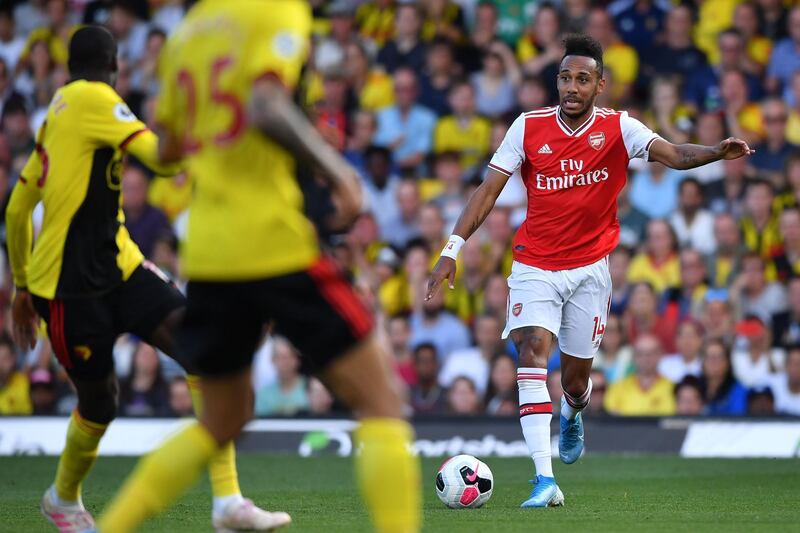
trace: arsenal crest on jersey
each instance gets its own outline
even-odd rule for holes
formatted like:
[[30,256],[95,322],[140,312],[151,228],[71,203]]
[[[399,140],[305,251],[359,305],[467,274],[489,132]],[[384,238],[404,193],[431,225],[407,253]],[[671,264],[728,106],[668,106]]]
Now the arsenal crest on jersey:
[[604,145],[605,141],[605,136],[603,132],[597,132],[589,135],[588,140],[590,147],[596,150],[601,150]]

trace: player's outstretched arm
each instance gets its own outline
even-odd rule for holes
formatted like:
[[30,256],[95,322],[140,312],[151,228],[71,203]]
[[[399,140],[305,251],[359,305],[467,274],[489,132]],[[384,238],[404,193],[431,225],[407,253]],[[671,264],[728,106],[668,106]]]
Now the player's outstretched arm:
[[506,174],[490,169],[484,181],[476,190],[470,198],[459,218],[441,256],[434,267],[428,280],[425,299],[429,300],[439,289],[442,283],[446,279],[450,288],[454,288],[456,269],[456,258],[459,250],[466,240],[478,229],[494,206],[497,199],[509,178]]
[[283,86],[279,81],[265,77],[254,84],[252,96],[248,111],[248,120],[266,135],[291,152],[301,160],[309,162],[320,169],[332,187],[334,202],[337,208],[337,220],[331,221],[331,225],[340,227],[348,225],[359,214],[362,204],[362,193],[356,170],[330,145],[321,136],[287,95]]
[[722,141],[715,146],[706,146],[691,144],[684,144],[676,145],[660,138],[653,141],[649,150],[649,157],[651,161],[656,161],[674,169],[683,170],[694,168],[722,159],[736,159],[756,152],[751,149],[745,141],[731,137]]
[[[16,291],[12,308],[13,327],[12,331],[15,342],[20,346],[33,348],[36,342],[38,318],[34,310],[27,288],[27,269],[30,259],[33,239],[32,216],[33,210],[41,197],[39,188],[35,182],[30,182],[22,176],[13,189],[6,213],[6,226],[8,255]],[[35,152],[30,159],[36,158],[38,165],[38,157]]]

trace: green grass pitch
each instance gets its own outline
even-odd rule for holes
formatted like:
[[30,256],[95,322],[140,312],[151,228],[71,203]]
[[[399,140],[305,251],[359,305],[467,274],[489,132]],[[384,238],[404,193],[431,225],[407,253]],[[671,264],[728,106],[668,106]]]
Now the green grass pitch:
[[[495,478],[495,492],[489,504],[478,510],[450,510],[441,505],[434,492],[435,473],[441,460],[423,460],[424,504],[424,530],[434,532],[467,532],[578,531],[635,532],[650,531],[677,532],[800,531],[800,460],[690,460],[673,457],[649,456],[624,457],[590,456],[569,467],[556,463],[556,474],[567,499],[564,509],[520,510],[517,505],[528,495],[532,466],[527,459],[487,459]],[[295,522],[288,532],[348,532],[369,531],[369,524],[355,489],[350,460],[330,457],[303,458],[242,453],[239,458],[240,479],[244,492],[259,504],[291,513]],[[4,457],[0,459],[0,532],[48,532],[52,529],[38,513],[39,498],[55,472],[56,459],[39,457]],[[210,532],[210,493],[206,479],[163,516],[148,523],[143,532]],[[97,513],[133,466],[135,459],[101,457],[84,486],[84,500],[91,511]],[[396,490],[387,479],[386,491]]]

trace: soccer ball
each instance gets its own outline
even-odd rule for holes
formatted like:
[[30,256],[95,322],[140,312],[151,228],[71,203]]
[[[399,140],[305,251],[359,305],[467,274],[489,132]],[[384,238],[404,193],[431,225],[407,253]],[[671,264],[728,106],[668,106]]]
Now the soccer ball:
[[493,489],[493,474],[487,465],[473,456],[463,454],[452,457],[443,463],[436,475],[436,493],[440,500],[447,506],[451,508],[479,508],[490,499]]

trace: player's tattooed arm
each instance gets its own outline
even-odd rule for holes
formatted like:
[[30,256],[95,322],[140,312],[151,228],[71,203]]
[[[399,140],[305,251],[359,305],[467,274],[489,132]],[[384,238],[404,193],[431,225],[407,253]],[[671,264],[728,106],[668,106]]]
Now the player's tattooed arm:
[[707,146],[691,144],[684,144],[676,145],[659,138],[652,142],[649,152],[651,161],[658,161],[669,167],[680,170],[695,168],[721,159],[734,159],[755,153],[745,141],[731,137],[724,140],[715,146]]
[[331,225],[338,227],[345,226],[355,219],[362,207],[362,191],[355,169],[330,145],[321,136],[287,95],[282,85],[276,80],[267,78],[258,81],[254,86],[248,112],[249,121],[271,139],[292,153],[300,160],[308,162],[319,169],[331,185],[334,203],[337,208],[336,220],[331,221]]

